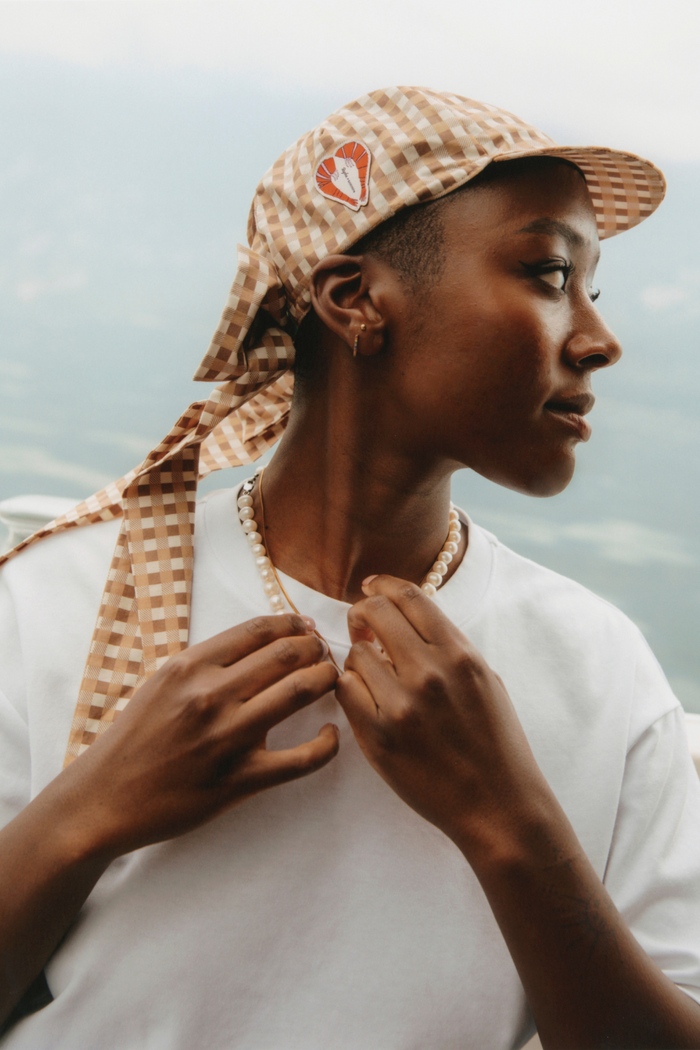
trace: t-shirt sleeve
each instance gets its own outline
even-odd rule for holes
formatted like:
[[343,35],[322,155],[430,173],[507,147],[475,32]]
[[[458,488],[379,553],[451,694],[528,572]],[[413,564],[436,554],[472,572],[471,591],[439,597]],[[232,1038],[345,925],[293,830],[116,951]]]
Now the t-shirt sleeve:
[[[627,758],[616,823],[604,881],[616,905],[641,946],[672,981],[700,1003],[700,781],[691,760],[682,708],[674,706],[633,739]],[[658,666],[638,673],[637,688],[652,689],[658,673],[656,688],[669,690]]]
[[30,802],[31,774],[29,735],[24,702],[21,648],[11,597],[0,576],[0,827],[4,827]]

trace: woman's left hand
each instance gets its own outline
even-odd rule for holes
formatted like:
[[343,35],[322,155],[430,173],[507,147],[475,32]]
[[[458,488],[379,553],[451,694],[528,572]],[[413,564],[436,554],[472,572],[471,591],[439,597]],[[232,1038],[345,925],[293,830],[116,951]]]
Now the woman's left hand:
[[376,576],[362,587],[367,595],[347,613],[352,646],[335,691],[362,750],[375,769],[409,806],[452,838],[470,860],[477,860],[479,846],[491,851],[518,826],[538,800],[545,801],[551,792],[537,765],[504,684],[471,643],[417,586],[391,576]]
[[544,1047],[700,1047],[700,1008],[653,963],[630,932],[586,856],[570,824],[535,761],[503,682],[488,666],[481,655],[418,587],[396,578],[381,575],[362,587],[368,596],[353,606],[348,615],[353,644],[335,692],[370,763],[405,802],[454,840],[478,877],[521,979]]

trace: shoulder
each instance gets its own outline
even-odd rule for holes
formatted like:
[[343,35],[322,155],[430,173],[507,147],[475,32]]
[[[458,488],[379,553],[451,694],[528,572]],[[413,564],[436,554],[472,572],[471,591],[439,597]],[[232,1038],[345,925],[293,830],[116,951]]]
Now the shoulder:
[[486,530],[479,529],[491,548],[492,569],[485,613],[492,630],[498,632],[502,642],[520,652],[523,664],[558,672],[562,681],[568,681],[579,702],[587,695],[595,694],[596,705],[610,701],[630,707],[629,740],[630,747],[649,724],[680,706],[640,629],[617,607],[580,584],[511,550]]
[[34,684],[47,698],[61,691],[59,680],[67,676],[74,698],[95,624],[119,529],[119,520],[70,529],[41,539],[23,550],[4,565],[0,571],[0,674],[3,688],[18,708],[28,702]]
[[636,646],[641,638],[639,630],[628,617],[611,603],[575,581],[540,564],[514,551],[501,542],[494,534],[470,521],[470,529],[481,546],[488,546],[491,565],[488,593],[489,601],[498,606],[502,614],[530,629],[545,626],[563,636],[581,636],[580,632],[615,636],[618,642],[625,637]]
[[42,538],[25,549],[5,563],[0,571],[0,578],[5,589],[17,595],[37,589],[46,594],[53,590],[69,594],[99,586],[101,593],[109,568],[120,526],[120,518],[109,521],[73,528]]
[[[91,596],[101,597],[110,567],[121,524],[120,516],[109,521],[71,528],[40,539],[9,559],[0,569],[0,589],[22,603],[22,596],[42,596],[43,601],[51,601],[51,595],[56,594],[65,603]],[[226,519],[235,503],[233,490],[217,490],[198,500],[196,512],[195,541],[200,544],[205,541],[206,533]]]

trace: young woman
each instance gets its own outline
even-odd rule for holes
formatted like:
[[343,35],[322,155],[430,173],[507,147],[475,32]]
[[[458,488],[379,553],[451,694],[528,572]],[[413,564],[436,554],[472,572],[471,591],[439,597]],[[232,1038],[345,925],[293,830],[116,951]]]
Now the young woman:
[[[641,220],[662,199],[663,179],[647,161],[610,151],[560,148],[534,129],[491,107],[419,89],[391,89],[344,107],[288,151],[261,182],[228,308],[198,378],[226,380],[208,402],[194,405],[139,470],[79,508],[3,571],[3,801],[8,821],[0,837],[0,955],[5,1016],[44,967],[53,1001],[9,1028],[7,1047],[298,1048],[516,1047],[538,1026],[544,1047],[700,1047],[700,789],[687,752],[680,709],[638,632],[620,613],[577,585],[516,556],[450,505],[450,476],[463,466],[532,496],[555,495],[571,480],[576,445],[588,439],[592,373],[617,361],[621,349],[595,309],[598,241]],[[237,491],[217,492],[192,507],[198,472],[255,458],[285,431],[271,464]],[[85,647],[97,615],[81,687]]]

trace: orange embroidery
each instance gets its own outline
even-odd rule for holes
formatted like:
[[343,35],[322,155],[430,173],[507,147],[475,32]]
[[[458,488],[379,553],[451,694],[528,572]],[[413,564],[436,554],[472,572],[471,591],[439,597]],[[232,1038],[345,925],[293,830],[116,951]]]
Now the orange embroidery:
[[334,153],[323,160],[316,171],[315,179],[317,187],[326,198],[340,202],[355,211],[367,203],[369,195],[369,175],[371,155],[364,144],[354,139],[342,144]]

